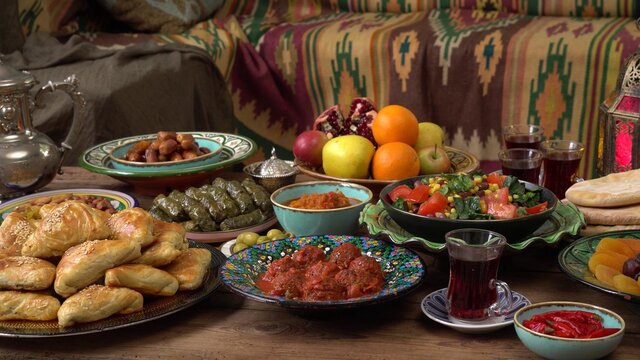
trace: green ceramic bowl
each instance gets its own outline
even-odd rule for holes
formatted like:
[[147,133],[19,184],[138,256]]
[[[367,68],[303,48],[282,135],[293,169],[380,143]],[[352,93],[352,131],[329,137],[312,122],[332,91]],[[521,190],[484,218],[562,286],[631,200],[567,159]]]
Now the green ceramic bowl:
[[156,137],[155,133],[149,135],[145,135],[142,139],[123,144],[114,148],[109,155],[112,162],[113,167],[118,170],[123,170],[143,172],[153,172],[178,169],[187,169],[196,166],[212,164],[219,161],[223,146],[220,142],[210,138],[200,137],[194,137],[198,147],[208,149],[209,153],[201,155],[192,159],[188,159],[176,161],[167,161],[150,163],[144,162],[138,162],[125,160],[126,155],[130,148],[139,141],[144,140],[154,141]]
[[[625,329],[625,322],[619,315],[609,310],[589,304],[574,302],[553,301],[528,305],[517,311],[514,317],[514,324],[516,332],[521,341],[528,349],[541,356],[548,359],[575,360],[585,360],[601,358],[614,351],[623,338]],[[534,315],[556,310],[580,310],[592,312],[602,317],[604,328],[620,328],[621,330],[611,335],[599,338],[589,339],[570,339],[537,333],[523,326],[522,322],[529,319]]]
[[533,233],[548,220],[557,206],[558,200],[554,194],[549,190],[529,182],[521,181],[528,190],[541,189],[541,200],[548,202],[548,209],[536,214],[509,219],[475,220],[468,220],[441,218],[423,216],[394,207],[388,193],[399,185],[408,185],[412,187],[414,183],[423,179],[438,175],[429,175],[409,178],[395,182],[386,186],[380,193],[380,200],[393,220],[410,233],[417,236],[432,239],[432,241],[444,243],[444,235],[451,230],[466,228],[476,228],[494,231],[504,235],[510,243],[517,242]]
[[[289,185],[281,188],[272,193],[271,199],[276,217],[284,230],[292,233],[297,236],[316,235],[346,235],[355,234],[358,228],[358,218],[365,205],[371,201],[373,194],[367,187],[353,183],[334,181],[315,181]],[[324,193],[340,190],[346,197],[356,199],[358,203],[350,206],[336,209],[328,209],[312,210],[294,208],[286,205],[291,201],[298,198],[305,194]]]

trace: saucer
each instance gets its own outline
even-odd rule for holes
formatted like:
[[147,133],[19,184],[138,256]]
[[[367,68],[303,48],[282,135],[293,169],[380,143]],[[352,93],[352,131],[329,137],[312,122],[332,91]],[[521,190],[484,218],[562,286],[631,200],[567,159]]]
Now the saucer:
[[[515,313],[521,308],[532,303],[526,297],[512,290],[512,295],[513,307],[506,316],[493,318],[472,323],[453,320],[449,317],[446,307],[446,301],[447,287],[433,292],[426,296],[421,303],[421,308],[424,314],[431,319],[439,323],[461,332],[472,334],[476,334],[492,332],[512,324]],[[506,301],[503,291],[498,291],[499,303]]]

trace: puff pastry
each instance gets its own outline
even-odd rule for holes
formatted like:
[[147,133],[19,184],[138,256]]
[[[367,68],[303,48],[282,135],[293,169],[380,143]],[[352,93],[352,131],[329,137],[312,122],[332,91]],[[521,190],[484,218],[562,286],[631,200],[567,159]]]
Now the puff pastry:
[[54,287],[55,292],[61,296],[68,297],[83,288],[99,280],[105,273],[109,269],[132,260],[140,256],[140,244],[127,240],[95,240],[85,242],[69,249],[65,252],[57,266]]
[[19,256],[13,256],[0,259],[0,289],[15,290],[43,290],[49,288],[53,283],[56,271],[56,266],[49,262],[38,258]]
[[147,212],[140,208],[130,208],[114,214],[108,219],[107,224],[111,231],[111,238],[116,239],[129,240],[138,242],[143,247],[144,247],[152,243],[154,239],[153,234],[154,226],[153,217]]
[[43,321],[53,320],[57,318],[57,313],[61,305],[58,299],[49,295],[35,293],[15,291],[0,291],[0,320],[20,320]]
[[25,242],[22,248],[22,255],[45,258],[60,256],[69,248],[88,240],[109,238],[110,232],[106,222],[109,216],[106,212],[95,209],[81,202],[75,201],[66,201],[47,211],[38,226]]
[[167,272],[147,265],[139,264],[126,264],[107,270],[105,277],[105,285],[115,287],[126,287],[137,291],[144,295],[161,296],[172,296],[178,291],[179,284],[177,279]]
[[25,217],[22,213],[13,211],[15,212],[10,212],[0,225],[0,257],[21,255],[23,245],[35,230],[34,224]]
[[211,254],[208,250],[200,248],[190,248],[182,252],[182,253],[179,257],[170,264],[164,268],[169,273],[175,277],[179,283],[179,290],[194,290],[198,288],[202,285],[203,281],[211,262]]
[[188,248],[188,243],[185,236],[187,232],[182,225],[177,223],[170,223],[159,221],[154,221],[154,242],[148,247],[142,251],[142,256],[132,262],[135,263],[144,264],[156,267],[165,266],[175,260],[184,250]]
[[110,287],[99,285],[92,285],[73,295],[64,301],[57,312],[58,322],[60,326],[65,327],[71,326],[77,323],[82,323],[100,320],[115,314],[127,314],[142,310],[143,304],[143,298],[142,294],[127,288],[122,288]]

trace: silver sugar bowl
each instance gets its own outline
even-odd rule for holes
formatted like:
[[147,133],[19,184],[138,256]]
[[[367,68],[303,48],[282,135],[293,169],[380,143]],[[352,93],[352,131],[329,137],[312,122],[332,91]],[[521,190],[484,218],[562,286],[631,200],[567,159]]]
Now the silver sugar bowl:
[[[55,177],[56,173],[62,173],[61,166],[65,152],[76,139],[85,104],[82,94],[77,90],[78,84],[77,80],[73,74],[62,82],[49,82],[38,91],[32,101],[29,95],[29,91],[36,83],[36,79],[29,73],[25,71],[19,71],[14,68],[0,62],[0,200],[25,194],[36,190],[46,185]],[[46,135],[34,129],[32,123],[31,113],[38,104],[43,95],[56,90],[61,90],[69,94],[73,101],[74,109],[72,124],[65,140],[58,146]]]

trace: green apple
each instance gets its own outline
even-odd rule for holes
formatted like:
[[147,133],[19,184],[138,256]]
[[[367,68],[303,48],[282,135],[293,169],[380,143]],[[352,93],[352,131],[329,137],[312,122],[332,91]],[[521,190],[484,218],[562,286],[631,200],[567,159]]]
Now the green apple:
[[418,138],[414,147],[418,151],[423,148],[430,146],[437,145],[440,147],[444,146],[444,132],[442,128],[438,125],[434,123],[430,122],[423,122],[419,124],[419,129]]
[[369,177],[369,166],[375,150],[374,145],[367,138],[357,135],[346,135],[336,137],[328,141],[324,146],[322,150],[322,163],[325,174],[336,177],[363,179]]
[[450,172],[451,162],[443,146],[433,145],[419,149],[418,154],[420,161],[420,174],[424,175],[446,173]]

